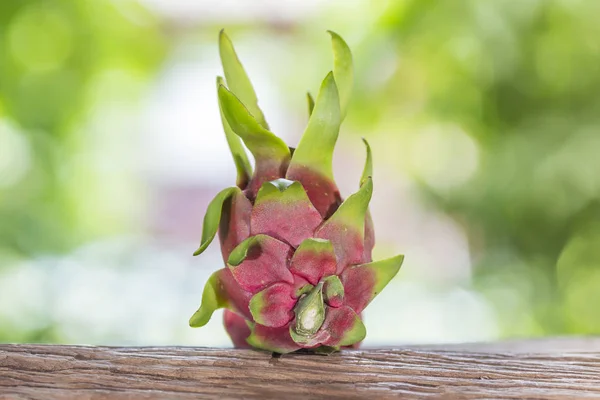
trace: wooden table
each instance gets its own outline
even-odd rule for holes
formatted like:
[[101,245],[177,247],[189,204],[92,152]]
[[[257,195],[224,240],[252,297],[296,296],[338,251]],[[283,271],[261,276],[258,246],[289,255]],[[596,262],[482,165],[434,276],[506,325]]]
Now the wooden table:
[[193,399],[197,398],[294,399],[327,398],[331,399],[408,397],[477,398],[546,398],[551,399],[600,398],[600,338],[566,338],[523,341],[443,346],[410,346],[393,349],[367,349],[324,356],[296,354],[273,357],[269,353],[243,350],[181,347],[98,347],[47,345],[0,345],[0,399]]

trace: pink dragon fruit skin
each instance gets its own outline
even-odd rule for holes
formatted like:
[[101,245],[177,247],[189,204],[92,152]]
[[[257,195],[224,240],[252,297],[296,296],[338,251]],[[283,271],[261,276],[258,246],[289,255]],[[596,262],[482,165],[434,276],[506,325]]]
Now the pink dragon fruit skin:
[[[358,191],[343,201],[333,178],[332,154],[351,93],[353,76],[352,57],[347,45],[339,35],[331,32],[334,55],[334,69],[325,77],[315,103],[309,93],[309,122],[297,148],[292,149],[270,131],[258,104],[256,95],[227,35],[222,30],[218,41],[226,79],[217,78],[217,90],[225,134],[238,172],[237,185],[221,191],[209,205],[204,221],[200,246],[194,255],[202,253],[218,233],[225,266],[210,277],[204,288],[201,306],[189,320],[192,327],[203,327],[216,309],[225,308],[224,324],[236,348],[250,347],[282,353],[303,349],[338,349],[359,344],[365,338],[366,330],[361,319],[361,312],[398,272],[403,260],[402,255],[374,262],[370,259],[375,240],[368,208],[373,188],[371,151],[366,140],[367,159]],[[255,158],[254,173],[242,142]]]

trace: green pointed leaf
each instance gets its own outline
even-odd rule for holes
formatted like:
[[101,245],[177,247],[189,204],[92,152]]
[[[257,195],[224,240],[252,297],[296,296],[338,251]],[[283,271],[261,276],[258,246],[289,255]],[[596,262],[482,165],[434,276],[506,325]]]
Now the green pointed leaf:
[[351,97],[353,87],[354,75],[353,63],[351,51],[349,47],[343,39],[336,33],[332,31],[327,31],[331,35],[334,58],[334,67],[333,72],[338,87],[339,93],[341,116],[342,122],[345,117],[347,112],[347,108]]
[[247,147],[257,160],[257,164],[262,162],[275,163],[278,165],[287,164],[290,158],[290,151],[288,147],[282,140],[259,124],[240,100],[230,91],[225,86],[220,85],[218,89],[219,103],[227,122],[231,128],[244,142]]
[[371,178],[368,178],[358,191],[347,198],[339,207],[330,218],[325,221],[315,233],[315,237],[327,239],[332,242],[336,256],[337,262],[336,273],[339,274],[348,266],[358,264],[364,260],[365,252],[365,229],[369,202],[371,198],[373,187]]
[[[365,224],[364,243],[364,247],[365,257],[370,260],[371,253],[374,246],[374,238],[373,223],[371,215],[369,210],[367,210]],[[373,170],[372,159],[372,155],[370,146],[366,139],[362,138],[363,141],[366,147],[367,153],[366,159],[363,171],[360,182],[361,187],[369,177],[372,177]]]
[[253,247],[259,245],[266,235],[255,235],[257,236],[252,236],[246,239],[237,246],[234,249],[230,254],[228,259],[227,264],[233,267],[240,265],[246,258],[249,250]]
[[207,248],[214,238],[218,229],[222,213],[223,203],[236,192],[242,192],[238,187],[232,187],[223,190],[217,194],[215,198],[209,203],[203,222],[202,237],[199,248],[194,253],[194,257],[200,254]]
[[398,272],[402,264],[404,258],[403,254],[386,259],[358,265],[351,266],[344,270],[340,278],[343,283],[345,290],[345,304],[349,306],[354,310],[359,313],[366,308],[371,301],[379,294]]
[[310,92],[307,92],[307,100],[309,117],[311,116],[315,106],[315,101]]
[[296,170],[301,170],[307,168],[318,173],[323,176],[333,180],[332,161],[334,148],[338,137],[341,121],[339,99],[336,83],[331,71],[323,81],[312,113],[309,120],[308,125],[294,153],[288,170],[288,174],[294,174]]
[[360,182],[361,187],[367,179],[367,178],[372,177],[373,170],[372,159],[372,155],[370,146],[366,139],[362,138],[362,140],[364,143],[366,147],[367,154],[365,163]]
[[404,255],[399,255],[382,260],[376,261],[366,264],[359,265],[353,268],[371,269],[375,274],[375,284],[373,290],[373,298],[382,291],[385,287],[396,275],[400,269],[404,259]]
[[202,327],[208,323],[212,315],[217,309],[228,307],[228,301],[225,297],[221,296],[221,289],[220,291],[221,282],[220,278],[221,270],[213,273],[205,285],[202,297],[202,302],[200,307],[192,316],[189,321],[189,325],[192,327]]
[[225,32],[221,30],[219,36],[219,50],[221,59],[227,84],[230,89],[241,101],[245,105],[256,120],[264,129],[269,129],[268,125],[261,110],[258,105],[258,100],[256,94],[247,74],[242,65],[236,53],[231,41]]
[[373,188],[372,180],[369,176],[357,192],[349,196],[340,206],[336,211],[322,226],[319,230],[320,231],[326,230],[329,225],[343,226],[348,228],[359,234],[361,238],[364,238],[365,217],[372,194]]
[[[247,185],[252,175],[252,167],[248,158],[246,151],[243,146],[240,137],[235,134],[229,125],[221,109],[220,110],[221,119],[225,134],[231,153],[233,157],[237,172],[237,182],[238,187],[243,188]],[[225,86],[225,82],[222,77],[217,77],[217,91],[220,85]]]
[[349,346],[359,342],[363,340],[366,336],[366,328],[364,324],[358,315],[354,313],[354,319],[350,329],[346,330],[343,335],[337,344],[337,345],[342,346]]

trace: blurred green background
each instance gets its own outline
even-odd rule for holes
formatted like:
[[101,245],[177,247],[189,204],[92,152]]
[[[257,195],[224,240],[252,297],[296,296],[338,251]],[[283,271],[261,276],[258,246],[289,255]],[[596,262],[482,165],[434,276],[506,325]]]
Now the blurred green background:
[[218,190],[234,183],[235,172],[220,125],[213,78],[220,73],[216,33],[225,26],[249,72],[274,132],[294,146],[306,124],[305,90],[314,92],[333,63],[326,28],[339,32],[353,49],[356,68],[355,93],[336,149],[335,174],[345,195],[354,191],[364,160],[361,135],[370,140],[375,160],[373,214],[378,240],[376,258],[402,252],[407,256],[402,271],[367,311],[368,345],[454,342],[551,335],[600,333],[600,28],[600,2],[575,0],[415,1],[336,0],[326,1],[164,0],[3,0],[0,4],[0,342],[229,345],[218,319],[199,331],[187,327],[187,320],[199,303],[205,280],[222,263],[216,245],[200,258],[193,258],[206,205]]

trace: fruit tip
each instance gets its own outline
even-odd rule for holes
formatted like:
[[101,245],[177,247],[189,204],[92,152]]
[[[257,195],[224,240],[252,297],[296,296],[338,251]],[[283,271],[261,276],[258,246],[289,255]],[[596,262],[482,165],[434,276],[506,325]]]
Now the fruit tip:
[[368,155],[369,158],[370,156],[370,154],[371,150],[370,145],[365,137],[361,137],[361,139],[366,147]]
[[201,322],[198,322],[199,317],[196,316],[197,312],[192,315],[189,320],[188,323],[191,328],[199,328],[205,325],[207,323],[202,324]]
[[231,42],[228,36],[225,31],[225,28],[222,28],[219,32],[218,38],[219,46],[219,47],[224,46],[224,42],[228,41]]
[[322,86],[322,87],[333,84],[337,89],[337,83],[336,83],[333,71],[329,71],[323,81]]
[[206,241],[206,240],[202,242],[200,246],[193,254],[193,256],[197,256],[203,253],[205,251],[208,246],[210,242],[210,240]]
[[230,92],[222,82],[217,82],[218,88],[217,87],[218,92],[224,91],[222,92]]
[[[331,87],[335,87],[337,92],[338,88],[337,83],[335,79],[333,71],[329,71],[326,76],[323,80],[320,89],[319,95],[320,95],[322,90],[324,90],[326,87],[328,91]],[[318,96],[317,99],[318,101]]]

